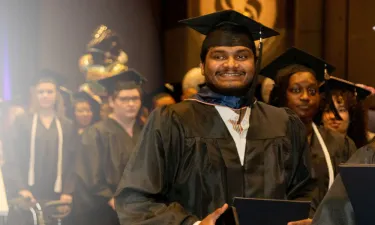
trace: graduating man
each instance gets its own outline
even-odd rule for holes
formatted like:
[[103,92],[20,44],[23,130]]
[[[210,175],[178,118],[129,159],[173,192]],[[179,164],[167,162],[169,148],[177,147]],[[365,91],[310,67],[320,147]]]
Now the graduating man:
[[117,214],[114,210],[114,194],[132,150],[140,133],[141,129],[137,119],[141,105],[141,85],[144,80],[135,70],[128,70],[117,75],[97,81],[105,87],[109,95],[109,104],[113,110],[109,117],[88,128],[82,135],[83,150],[80,153],[77,171],[78,175],[77,188],[76,194],[77,198],[75,205],[77,210],[77,219],[79,224],[88,224],[92,225],[97,224],[109,224],[113,225],[118,224]]
[[306,135],[303,125],[296,115],[287,109],[276,108],[256,101],[253,96],[256,80],[255,64],[257,60],[254,40],[275,36],[276,32],[234,11],[228,10],[182,21],[187,25],[206,35],[201,52],[201,70],[206,79],[206,86],[201,88],[196,97],[177,104],[156,109],[151,115],[129,161],[119,185],[116,200],[116,208],[121,224],[160,224],[213,225],[218,218],[226,209],[234,197],[245,197],[283,199],[293,199],[297,197],[299,189],[309,178],[309,172],[304,162],[304,155],[307,148]]

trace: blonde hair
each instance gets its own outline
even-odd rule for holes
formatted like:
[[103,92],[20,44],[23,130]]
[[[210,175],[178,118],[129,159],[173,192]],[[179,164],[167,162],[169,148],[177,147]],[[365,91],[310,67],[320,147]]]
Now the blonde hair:
[[[57,85],[55,85],[56,89],[56,99],[54,108],[57,116],[60,118],[64,117],[65,116],[65,112],[64,101],[62,96],[59,90]],[[30,111],[32,113],[37,113],[40,111],[40,107],[37,96],[36,86],[40,85],[39,84],[39,82],[37,85],[31,88],[31,92]]]

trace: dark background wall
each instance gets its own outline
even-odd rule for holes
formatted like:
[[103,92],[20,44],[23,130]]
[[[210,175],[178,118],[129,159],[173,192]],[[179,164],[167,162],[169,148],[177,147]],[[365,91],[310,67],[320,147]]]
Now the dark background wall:
[[0,37],[8,39],[8,54],[4,53],[4,45],[0,50],[2,57],[1,61],[4,67],[4,57],[8,58],[14,94],[25,92],[25,87],[38,70],[45,68],[52,69],[66,76],[66,86],[75,90],[84,80],[84,76],[79,72],[78,63],[79,57],[84,54],[86,45],[91,38],[91,34],[96,27],[101,24],[106,24],[120,35],[122,44],[129,58],[128,66],[136,69],[150,80],[145,89],[150,89],[163,83],[161,36],[161,25],[159,5],[151,0],[63,0],[0,0],[0,12],[2,19],[0,30]]

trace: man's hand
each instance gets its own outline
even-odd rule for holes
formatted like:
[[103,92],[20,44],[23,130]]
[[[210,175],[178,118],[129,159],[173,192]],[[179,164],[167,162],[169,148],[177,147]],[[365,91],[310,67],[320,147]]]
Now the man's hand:
[[67,203],[72,203],[72,196],[68,194],[62,194],[60,198],[60,201]]
[[214,212],[210,214],[206,217],[200,222],[200,225],[215,225],[217,219],[227,210],[228,206],[229,205],[225,204],[220,208],[219,208]]
[[25,198],[28,199],[29,199],[33,202],[37,202],[36,201],[33,195],[30,191],[26,190],[21,190],[20,192],[19,190],[19,195],[20,195]]
[[307,219],[298,221],[290,222],[289,221],[288,225],[311,225],[312,221],[311,219]]
[[109,206],[114,210],[115,210],[115,199],[113,198],[111,198],[108,203]]
[[[60,201],[66,203],[72,203],[72,196],[68,194],[62,194],[60,197]],[[69,212],[71,208],[72,207],[65,205],[67,206],[61,206],[57,207],[58,212],[64,214]]]

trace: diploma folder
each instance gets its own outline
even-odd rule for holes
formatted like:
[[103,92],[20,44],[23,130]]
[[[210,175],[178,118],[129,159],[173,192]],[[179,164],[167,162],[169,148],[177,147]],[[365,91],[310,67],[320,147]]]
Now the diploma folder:
[[239,225],[287,225],[288,222],[302,220],[307,219],[309,215],[310,207],[311,202],[307,201],[300,201],[278,200],[263,199],[247,198],[239,198],[235,197],[233,206],[235,207],[238,217]]
[[[340,164],[340,170],[341,178],[346,190],[354,211],[356,223],[358,225],[374,225],[375,203],[375,164]],[[341,207],[345,207],[344,205]]]

